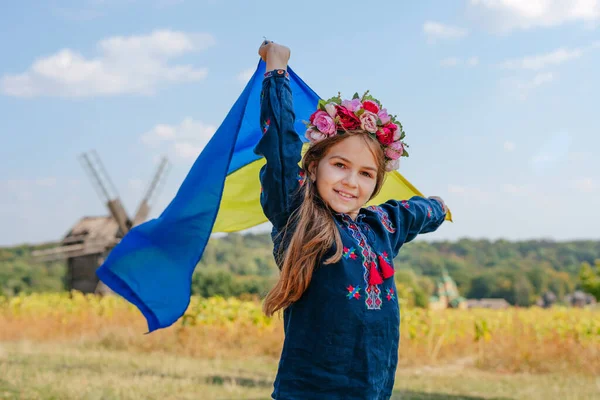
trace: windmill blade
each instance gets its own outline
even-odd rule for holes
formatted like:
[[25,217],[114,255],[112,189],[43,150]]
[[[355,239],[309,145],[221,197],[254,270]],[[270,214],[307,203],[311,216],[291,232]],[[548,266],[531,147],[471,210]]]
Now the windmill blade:
[[127,214],[119,198],[117,190],[107,173],[97,153],[93,151],[88,154],[82,154],[80,159],[97,192],[108,208],[111,214],[117,223],[123,235],[127,233],[131,227],[132,223]]
[[163,157],[155,174],[136,212],[133,222],[133,226],[139,225],[145,221],[149,215],[151,199],[156,196],[163,184],[171,164],[168,161],[166,157]]
[[108,191],[108,187],[104,184],[103,180],[99,174],[98,170],[94,166],[92,160],[88,154],[85,153],[81,154],[79,159],[86,173],[90,179],[94,188],[103,202],[107,203],[111,199],[111,195]]

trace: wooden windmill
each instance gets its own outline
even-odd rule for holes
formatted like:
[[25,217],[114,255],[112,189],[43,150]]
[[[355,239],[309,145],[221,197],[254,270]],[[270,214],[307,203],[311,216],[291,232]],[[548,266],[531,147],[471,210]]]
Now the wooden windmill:
[[78,290],[84,293],[92,293],[105,294],[111,290],[96,277],[96,270],[104,261],[110,251],[131,228],[146,221],[150,211],[151,202],[156,196],[167,174],[170,165],[167,159],[163,157],[153,178],[141,201],[133,218],[129,217],[114,186],[96,152],[81,154],[80,161],[102,201],[106,204],[109,212],[108,216],[83,217],[74,225],[62,240],[59,247],[33,252],[35,257],[44,261],[53,261],[65,259],[67,263],[67,275],[65,281],[67,290]]

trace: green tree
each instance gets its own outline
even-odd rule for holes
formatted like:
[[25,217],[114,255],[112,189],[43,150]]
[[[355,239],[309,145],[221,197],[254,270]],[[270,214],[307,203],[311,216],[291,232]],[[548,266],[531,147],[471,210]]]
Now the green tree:
[[514,300],[516,305],[523,307],[527,307],[531,305],[534,296],[534,290],[533,286],[529,280],[526,276],[521,276],[516,282],[514,288]]
[[582,288],[587,292],[591,294],[598,300],[600,300],[600,259],[595,261],[593,266],[587,262],[583,262],[580,269],[579,276],[581,283]]

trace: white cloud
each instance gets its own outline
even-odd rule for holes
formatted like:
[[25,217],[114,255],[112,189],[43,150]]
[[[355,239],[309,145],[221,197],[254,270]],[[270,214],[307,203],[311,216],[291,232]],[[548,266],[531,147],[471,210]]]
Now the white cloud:
[[503,62],[500,66],[507,69],[519,69],[540,70],[550,66],[558,65],[567,61],[579,58],[583,55],[584,51],[583,49],[577,48],[572,50],[561,48],[549,53],[524,57],[520,59],[514,59]]
[[249,68],[242,71],[237,75],[237,79],[243,83],[246,84],[250,79],[253,75],[255,71],[255,68]]
[[514,151],[515,147],[516,147],[514,142],[508,141],[507,140],[504,144],[504,147],[505,151],[510,152]]
[[97,45],[99,55],[94,58],[88,58],[71,49],[63,49],[50,56],[34,61],[28,70],[20,74],[3,76],[0,82],[0,87],[5,94],[20,97],[50,96],[83,97],[102,95],[114,95],[131,93],[140,94],[152,94],[161,84],[197,81],[205,78],[208,72],[207,68],[195,68],[190,65],[169,65],[169,59],[188,53],[201,51],[213,45],[216,40],[209,34],[190,34],[167,30],[159,30],[144,36],[117,36],[102,40]]
[[491,18],[499,30],[506,32],[517,29],[530,29],[538,27],[549,27],[561,25],[568,22],[583,22],[587,24],[595,24],[600,18],[600,0],[470,0],[471,9]]
[[541,86],[549,83],[555,80],[555,75],[550,72],[536,74],[533,78],[527,81],[521,81],[517,82],[517,89],[521,100],[525,100],[527,98],[531,91]]
[[442,24],[437,22],[431,21],[426,21],[423,26],[423,31],[427,37],[429,42],[432,43],[439,39],[441,40],[448,39],[459,39],[465,37],[469,32],[465,29],[461,28]]
[[552,73],[548,72],[549,73],[542,73],[536,74],[532,80],[530,82],[530,87],[534,88],[553,81],[554,80],[554,76]]
[[187,117],[178,125],[170,125],[160,124],[141,135],[141,141],[148,146],[154,148],[168,149],[169,152],[177,158],[186,159],[197,157],[216,131],[216,127],[204,123],[200,121],[195,121],[191,117]]

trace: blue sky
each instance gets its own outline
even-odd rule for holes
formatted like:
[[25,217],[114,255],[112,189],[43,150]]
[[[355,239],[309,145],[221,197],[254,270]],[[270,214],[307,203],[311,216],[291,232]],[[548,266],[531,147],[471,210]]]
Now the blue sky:
[[403,161],[400,171],[425,194],[442,196],[453,211],[455,223],[445,225],[426,239],[488,238],[493,239],[598,239],[600,222],[600,160],[595,153],[600,146],[600,124],[597,117],[600,99],[600,0],[495,0],[340,2],[307,1],[297,2],[201,0],[121,0],[35,1],[28,0],[1,5],[0,66],[0,246],[60,239],[82,215],[103,215],[106,211],[76,157],[94,148],[101,157],[130,215],[134,212],[160,156],[166,154],[173,165],[161,195],[156,199],[151,216],[157,216],[169,203],[195,159],[242,90],[258,61],[257,48],[264,35],[293,49],[290,66],[322,97],[370,90],[404,125],[412,157]]

